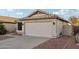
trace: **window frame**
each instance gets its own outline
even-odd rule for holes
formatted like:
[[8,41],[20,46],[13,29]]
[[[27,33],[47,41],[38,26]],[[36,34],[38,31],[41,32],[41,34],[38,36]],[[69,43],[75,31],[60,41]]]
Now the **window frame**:
[[22,31],[22,22],[18,22],[18,26],[17,24],[18,28],[19,29],[17,30]]

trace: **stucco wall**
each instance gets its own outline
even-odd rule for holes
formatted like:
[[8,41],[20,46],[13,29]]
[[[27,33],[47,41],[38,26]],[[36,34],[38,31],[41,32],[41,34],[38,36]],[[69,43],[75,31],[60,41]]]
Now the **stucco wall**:
[[64,26],[64,35],[66,35],[71,36],[72,34],[72,26],[67,24],[65,25]]
[[[56,24],[57,19],[51,19],[52,21],[52,33],[51,31],[53,38],[56,38],[57,37],[56,28],[57,22]],[[54,21],[55,24],[53,24]]]
[[[28,35],[35,36],[47,37],[56,38],[57,35],[56,30],[56,26],[57,22],[56,24],[56,19],[46,19],[42,20],[37,20],[25,21],[23,27],[22,26],[22,31],[18,31],[17,28],[17,23],[16,26],[16,30],[18,34]],[[52,23],[55,22],[55,25]],[[25,31],[24,29],[25,27]]]
[[57,27],[56,31],[57,33],[57,37],[61,36],[60,35],[61,32],[63,35],[63,22],[59,20],[57,20],[56,23],[57,23],[56,27]]
[[5,28],[6,28],[8,32],[15,32],[16,30],[16,24],[8,23],[3,23],[4,26],[5,24]]
[[[44,20],[35,20],[27,21],[23,22],[25,23],[22,28],[22,31],[15,30],[19,33],[22,33],[24,35],[25,34],[26,35],[37,36],[42,36],[51,37],[56,38],[54,37],[59,37],[61,32],[62,32],[63,35],[63,29],[64,31],[63,26],[63,22],[59,20],[55,19],[48,19]],[[53,24],[54,21],[55,24]],[[24,29],[25,26],[25,31]],[[38,34],[39,34],[40,35],[38,35]]]

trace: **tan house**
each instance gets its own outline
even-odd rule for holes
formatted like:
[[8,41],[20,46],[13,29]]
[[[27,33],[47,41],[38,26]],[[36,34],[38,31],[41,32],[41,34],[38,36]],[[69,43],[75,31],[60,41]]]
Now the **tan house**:
[[66,31],[64,31],[64,29],[67,30],[67,31],[70,30],[72,29],[67,29],[63,27],[68,24],[68,21],[65,20],[57,15],[54,14],[50,14],[44,11],[40,10],[37,10],[35,11],[31,14],[28,16],[18,20],[17,22],[18,22],[16,26],[16,31],[19,35],[20,34],[27,36],[34,36],[45,37],[56,38],[61,36],[62,35],[68,35],[66,34],[71,35],[71,33],[70,32],[66,33],[65,34]]
[[0,23],[2,23],[4,25],[8,32],[12,32],[16,31],[16,22],[15,24],[16,18],[7,16],[0,16]]

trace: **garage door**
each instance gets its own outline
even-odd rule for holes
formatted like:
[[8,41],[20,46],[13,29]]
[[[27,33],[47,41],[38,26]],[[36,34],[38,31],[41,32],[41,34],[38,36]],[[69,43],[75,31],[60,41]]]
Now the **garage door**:
[[[35,23],[26,23],[25,26],[25,35],[35,36],[46,37],[52,37],[52,28],[53,30],[52,26],[52,22],[43,22],[41,23],[37,22]],[[54,29],[53,32],[55,32]]]

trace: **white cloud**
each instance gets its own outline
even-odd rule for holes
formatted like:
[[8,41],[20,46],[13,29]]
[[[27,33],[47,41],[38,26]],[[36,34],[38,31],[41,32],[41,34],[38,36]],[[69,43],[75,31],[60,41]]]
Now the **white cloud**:
[[0,9],[1,14],[2,13],[7,12],[14,12],[14,9]]
[[79,17],[79,10],[77,9],[62,9],[56,12],[54,12],[52,13],[57,14],[64,17],[66,16],[67,17],[74,16]]
[[53,14],[59,14],[59,12],[53,12]]
[[15,10],[13,9],[5,9],[9,12],[13,12]]
[[23,15],[23,13],[22,12],[18,12],[15,14],[19,15]]
[[2,13],[5,12],[4,9],[0,9],[1,14]]

